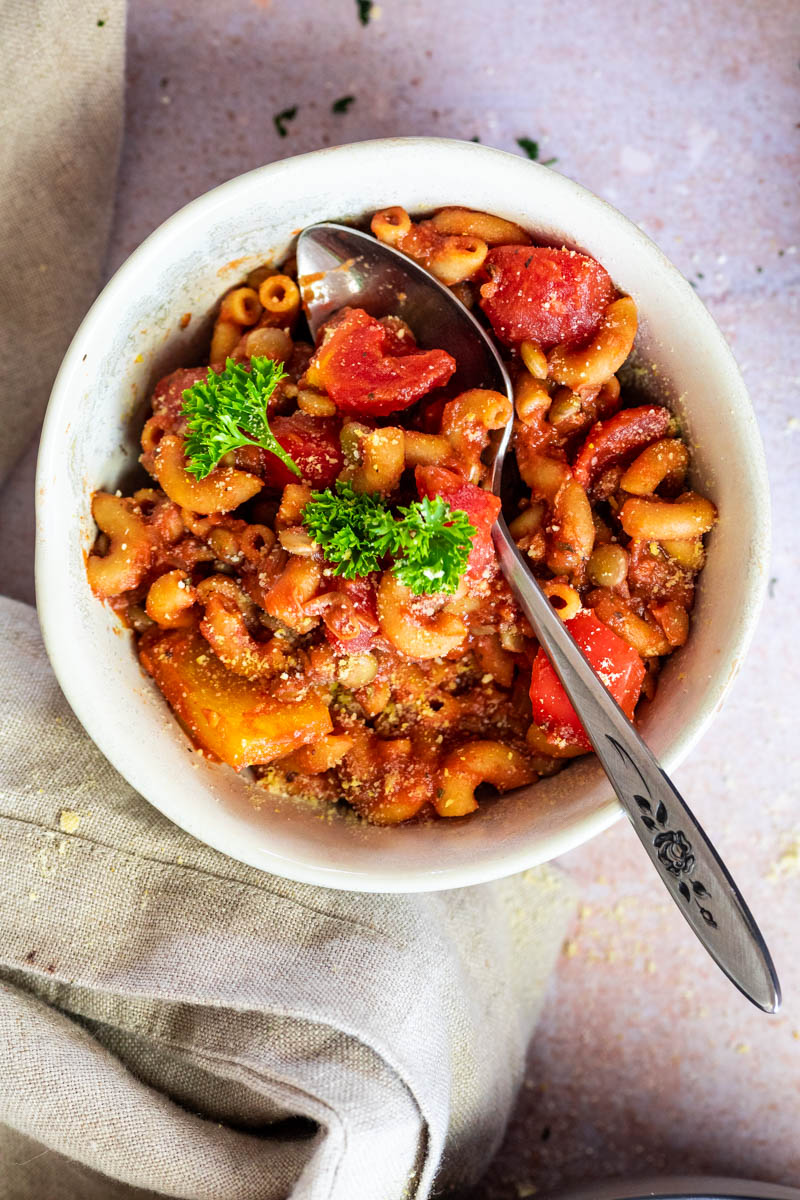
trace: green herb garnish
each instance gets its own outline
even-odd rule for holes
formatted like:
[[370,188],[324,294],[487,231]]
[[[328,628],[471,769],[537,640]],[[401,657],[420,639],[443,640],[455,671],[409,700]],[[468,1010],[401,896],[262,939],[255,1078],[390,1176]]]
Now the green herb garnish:
[[352,580],[381,569],[381,560],[390,555],[395,560],[393,569],[400,582],[417,595],[455,591],[465,569],[476,531],[465,512],[452,509],[441,497],[427,498],[398,509],[396,516],[384,502],[372,495],[356,493],[348,483],[337,482],[336,488],[314,493],[303,511],[302,521],[315,542],[323,549],[326,558],[334,567],[334,574]]
[[369,22],[373,5],[373,0],[356,0],[359,21],[363,25],[367,25]]
[[545,166],[549,166],[558,161],[558,159],[554,157],[544,160],[539,160],[539,146],[537,141],[525,137],[516,139],[518,145],[525,153],[529,159],[539,162]]
[[442,497],[436,496],[432,500],[426,497],[398,510],[403,519],[396,524],[394,572],[401,583],[418,595],[439,592],[455,592],[466,567],[476,530],[463,510],[453,510]]
[[350,484],[337,481],[335,493],[331,488],[313,494],[302,515],[302,521],[315,542],[323,548],[327,560],[335,565],[334,574],[349,579],[362,577],[380,569],[380,561],[389,551],[392,544],[394,523],[391,512],[380,500],[369,494],[356,493]]
[[347,112],[349,108],[355,100],[355,96],[351,95],[347,95],[340,98],[333,103],[331,107],[331,112],[335,114],[343,114]]
[[273,120],[276,130],[281,138],[286,137],[288,133],[286,126],[286,122],[293,120],[296,116],[298,111],[298,106],[295,106],[285,109],[274,115]]
[[209,368],[207,379],[196,383],[183,392],[183,414],[187,417],[188,431],[185,441],[187,470],[199,480],[205,478],[216,466],[225,454],[240,447],[257,445],[279,457],[289,469],[299,476],[300,470],[276,439],[269,426],[267,414],[269,400],[280,380],[286,376],[282,365],[268,358],[256,356],[250,359],[250,372],[228,357],[224,370],[219,374]]

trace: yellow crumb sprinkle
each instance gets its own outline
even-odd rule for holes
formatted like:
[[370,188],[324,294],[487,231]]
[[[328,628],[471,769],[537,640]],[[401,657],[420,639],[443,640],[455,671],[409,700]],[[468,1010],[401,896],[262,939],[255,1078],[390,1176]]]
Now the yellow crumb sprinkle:
[[62,832],[69,834],[73,834],[77,832],[80,824],[80,814],[72,810],[66,809],[61,811],[59,818],[59,826]]

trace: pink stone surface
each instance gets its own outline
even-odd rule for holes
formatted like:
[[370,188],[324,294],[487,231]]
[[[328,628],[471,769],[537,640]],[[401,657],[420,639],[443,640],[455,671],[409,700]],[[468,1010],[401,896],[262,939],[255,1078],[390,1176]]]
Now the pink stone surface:
[[[620,3],[616,0],[572,0],[549,6],[526,0],[383,0],[367,28],[359,24],[353,0],[134,0],[130,7],[127,130],[109,272],[167,215],[215,184],[262,163],[330,144],[405,133],[463,137],[515,151],[517,136],[538,139],[541,157],[610,201],[643,227],[696,285],[734,348],[746,376],[763,434],[774,495],[773,581],[756,639],[729,703],[675,780],[718,843],[773,948],[786,999],[781,1015],[767,1018],[748,1005],[712,965],[670,904],[625,823],[563,859],[582,894],[581,915],[567,943],[530,1056],[528,1077],[505,1143],[471,1200],[515,1200],[577,1182],[638,1173],[706,1171],[800,1184],[800,752],[797,610],[800,435],[800,215],[798,211],[800,10],[794,0]],[[30,599],[30,457],[0,499],[0,519],[17,532],[5,590]],[[275,132],[273,114],[298,107],[284,139]],[[347,114],[331,114],[333,100],[355,95]]]

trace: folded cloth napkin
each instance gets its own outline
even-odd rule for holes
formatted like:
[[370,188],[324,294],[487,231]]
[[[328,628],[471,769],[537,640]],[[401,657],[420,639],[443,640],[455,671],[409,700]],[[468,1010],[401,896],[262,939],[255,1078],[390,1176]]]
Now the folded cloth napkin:
[[479,1174],[498,1143],[520,1078],[527,1044],[573,903],[562,875],[544,867],[492,885],[414,896],[357,895],[293,884],[244,866],[198,843],[147,805],[101,756],[67,707],[47,663],[32,609],[5,599],[0,604],[0,827],[4,872],[0,917],[0,1043],[5,1051],[0,1083],[0,1196],[38,1198],[161,1195],[223,1200],[278,1200],[283,1197],[376,1200],[427,1196],[431,1187],[467,1181]]
[[[73,718],[49,669],[32,608],[0,598],[0,833],[3,868],[0,919],[0,1200],[63,1200],[141,1196],[339,1200],[408,1200],[477,1177],[499,1142],[523,1070],[524,1054],[573,905],[563,876],[547,867],[489,886],[418,896],[353,895],[293,884],[246,867],[196,842],[147,805],[107,763]],[[121,0],[88,7],[83,0],[12,0],[0,10],[0,40],[8,58],[0,83],[4,159],[0,167],[0,321],[7,353],[0,363],[1,481],[36,428],[58,360],[98,281],[110,218],[122,113],[124,10]]]

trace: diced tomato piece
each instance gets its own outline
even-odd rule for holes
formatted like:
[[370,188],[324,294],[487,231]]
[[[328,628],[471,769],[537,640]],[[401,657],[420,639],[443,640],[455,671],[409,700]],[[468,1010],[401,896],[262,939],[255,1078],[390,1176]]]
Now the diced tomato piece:
[[606,421],[598,421],[590,430],[573,464],[574,478],[587,489],[609,464],[620,462],[642,449],[648,444],[664,436],[670,424],[670,411],[660,406],[643,406],[622,410]]
[[[645,675],[645,666],[638,653],[590,611],[583,610],[566,622],[566,626],[597,675],[628,717],[632,719]],[[534,722],[551,736],[567,744],[591,750],[591,744],[580,721],[544,650],[540,648],[533,662],[530,690]]]
[[[341,423],[337,418],[316,417],[298,411],[290,416],[277,416],[270,419],[270,427],[280,445],[284,448],[300,469],[304,481],[315,487],[324,488],[331,486],[343,468],[344,462],[339,435]],[[265,486],[278,489],[301,480],[275,454],[257,447],[257,466],[250,462],[251,448],[246,447],[242,464],[247,469],[255,469],[264,480]]]
[[454,472],[442,467],[416,467],[415,474],[419,497],[430,497],[441,496],[453,509],[465,511],[476,531],[467,566],[467,573],[475,580],[485,577],[497,568],[497,560],[491,533],[491,529],[500,511],[501,503],[498,497],[467,481]]
[[344,593],[350,599],[358,618],[362,613],[365,619],[353,637],[346,638],[327,623],[323,614],[326,638],[337,653],[349,655],[365,653],[372,647],[378,632],[377,597],[377,582],[381,576],[375,574],[362,578],[350,580],[334,578],[334,590]]
[[593,258],[572,250],[512,245],[491,248],[483,265],[491,278],[481,286],[481,305],[498,337],[509,345],[528,339],[536,341],[546,350],[560,343],[579,343],[589,338],[596,330],[607,306],[615,298],[616,290],[606,270]]
[[195,744],[212,756],[239,770],[248,765],[265,764],[333,731],[329,711],[321,694],[310,690],[302,700],[281,700],[270,695],[268,685],[246,679],[228,670],[212,651],[207,641],[193,628],[156,632],[143,638],[140,647],[141,660]]
[[341,413],[353,415],[385,415],[408,407],[434,388],[446,383],[456,369],[455,360],[443,350],[405,351],[405,339],[401,346],[395,329],[376,320],[360,309],[344,309],[326,325],[322,342],[312,360],[306,375],[307,382],[327,392]]

